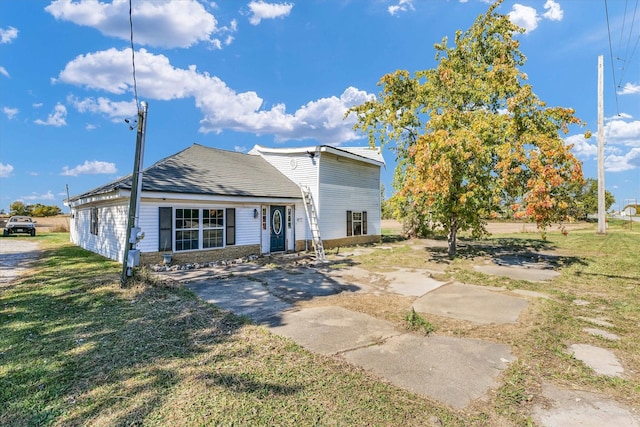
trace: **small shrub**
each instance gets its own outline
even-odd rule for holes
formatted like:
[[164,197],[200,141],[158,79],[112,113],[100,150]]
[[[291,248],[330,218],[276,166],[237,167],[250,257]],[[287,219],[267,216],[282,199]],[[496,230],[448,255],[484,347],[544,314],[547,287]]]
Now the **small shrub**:
[[431,323],[426,320],[420,315],[416,313],[413,307],[406,317],[407,327],[408,330],[416,331],[420,329],[424,331],[425,335],[428,335],[436,330],[436,327]]

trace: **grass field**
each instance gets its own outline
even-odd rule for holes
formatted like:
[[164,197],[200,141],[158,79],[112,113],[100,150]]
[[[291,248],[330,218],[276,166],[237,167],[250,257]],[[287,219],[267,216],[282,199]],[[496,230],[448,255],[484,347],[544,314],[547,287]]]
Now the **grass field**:
[[[40,233],[36,238],[45,252],[36,269],[0,291],[0,426],[81,425],[103,426],[122,425],[465,425],[527,424],[529,407],[540,399],[540,383],[545,380],[566,387],[600,392],[640,411],[640,232],[613,223],[606,236],[595,235],[594,229],[574,230],[567,237],[552,231],[545,241],[530,233],[501,234],[477,243],[462,239],[459,259],[444,262],[441,249],[415,250],[418,242],[398,241],[389,249],[354,258],[361,268],[392,268],[399,265],[419,267],[438,264],[444,277],[475,284],[534,290],[548,294],[552,299],[535,301],[516,326],[471,326],[435,317],[424,317],[437,328],[436,334],[477,337],[510,344],[518,359],[503,376],[503,384],[489,401],[459,412],[383,382],[338,358],[313,354],[291,342],[195,298],[186,288],[141,280],[126,290],[119,287],[120,265],[70,245],[67,233]],[[506,248],[525,251],[550,251],[558,256],[561,276],[547,285],[492,277],[474,272],[470,265]],[[599,377],[564,351],[567,345],[574,342],[589,343],[613,350],[625,366],[625,378]],[[606,318],[621,339],[613,342],[586,334],[584,318]],[[577,299],[590,302],[587,306],[573,303]],[[372,310],[360,305],[359,311]]]

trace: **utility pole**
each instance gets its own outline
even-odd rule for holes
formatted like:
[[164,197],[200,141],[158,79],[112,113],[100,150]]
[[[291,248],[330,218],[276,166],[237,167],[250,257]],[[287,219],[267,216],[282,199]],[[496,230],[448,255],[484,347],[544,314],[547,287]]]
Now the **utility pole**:
[[131,276],[133,268],[139,264],[139,252],[135,247],[143,234],[138,227],[139,213],[139,208],[142,184],[142,168],[146,127],[146,123],[148,104],[142,100],[138,114],[138,122],[134,166],[132,180],[126,232],[124,246],[123,264],[121,276],[121,287],[125,284],[127,277]]
[[598,129],[597,133],[598,151],[598,212],[598,219],[597,234],[606,234],[605,190],[604,159],[604,107],[603,58],[601,54],[598,58]]

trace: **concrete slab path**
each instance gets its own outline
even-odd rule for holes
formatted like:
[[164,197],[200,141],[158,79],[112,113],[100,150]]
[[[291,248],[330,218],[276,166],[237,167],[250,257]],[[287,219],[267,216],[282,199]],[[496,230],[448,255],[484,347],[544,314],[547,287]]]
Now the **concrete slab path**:
[[595,371],[597,374],[615,377],[621,377],[624,372],[623,368],[619,361],[613,352],[609,350],[588,344],[574,344],[568,347],[567,353],[573,355],[576,359],[580,360]]
[[[339,354],[348,361],[374,373],[398,386],[457,408],[464,408],[474,400],[485,396],[491,388],[496,387],[499,374],[513,359],[508,346],[478,340],[447,337],[424,337],[398,330],[390,323],[365,314],[333,306],[313,307],[296,310],[293,304],[297,301],[347,290],[356,291],[359,287],[342,282],[341,277],[329,276],[316,269],[302,268],[288,271],[254,271],[247,275],[232,275],[228,277],[206,280],[203,272],[188,274],[192,281],[185,284],[203,299],[238,314],[248,316],[255,322],[269,328],[271,332],[290,338],[311,351],[322,354]],[[398,289],[404,294],[414,294],[442,285],[432,281],[424,273],[413,271]],[[478,287],[468,286],[464,290],[479,291]],[[503,300],[503,304],[512,304],[511,299]],[[494,292],[486,291],[493,296]]]
[[[463,409],[476,400],[485,398],[491,389],[497,388],[500,374],[514,359],[509,346],[475,339],[433,336],[425,337],[398,330],[390,323],[365,314],[333,306],[313,307],[296,310],[295,302],[341,292],[394,293],[415,297],[414,308],[418,312],[447,316],[482,324],[501,323],[515,323],[528,303],[527,298],[547,296],[525,291],[521,297],[507,294],[504,288],[491,288],[457,283],[443,284],[432,281],[425,271],[399,271],[388,273],[370,273],[357,267],[338,269],[300,267],[277,269],[254,265],[238,265],[231,268],[178,272],[172,277],[178,281],[181,276],[190,288],[203,299],[238,314],[247,316],[277,334],[288,337],[311,351],[323,354],[336,355],[398,386],[441,402],[457,409]],[[545,389],[548,405],[535,407],[534,420],[541,426],[598,425],[639,426],[637,417],[622,406],[604,397],[557,389],[549,385]],[[571,346],[571,352],[587,364],[602,349]],[[604,375],[618,375],[622,372],[606,356],[605,365],[613,370]],[[611,325],[602,319],[582,318],[586,322],[606,327]]]
[[444,285],[446,283],[436,280],[431,277],[432,272],[428,270],[398,269],[397,271],[380,273],[389,283],[387,289],[390,292],[396,293],[405,296],[421,296]]
[[632,412],[610,399],[594,393],[576,390],[565,390],[549,384],[543,384],[543,396],[548,399],[550,404],[535,406],[533,413],[533,420],[540,425],[547,427],[569,427],[573,426],[590,427],[614,426],[619,427],[640,427],[640,415]]
[[290,338],[311,351],[322,354],[336,354],[359,348],[376,344],[389,338],[401,334],[388,322],[377,319],[365,314],[356,312],[339,307],[328,306],[310,308],[284,313],[281,318],[280,324],[269,328],[274,333]]
[[499,387],[498,378],[500,374],[516,358],[511,354],[509,345],[497,344],[475,339],[433,336],[425,337],[409,334],[403,334],[389,339],[379,344],[346,352],[342,355],[351,363],[369,370],[396,385],[418,394],[424,395],[458,409],[463,409],[475,400],[486,398],[488,391]]
[[415,300],[413,306],[415,311],[421,313],[427,313],[469,321],[481,324],[489,324],[516,323],[520,314],[528,306],[528,301],[522,298],[502,294],[499,289],[493,291],[486,287],[457,283],[452,283],[443,286]]
[[474,400],[485,397],[489,389],[498,387],[497,377],[515,358],[511,355],[509,346],[472,339],[448,337],[425,337],[398,331],[390,323],[365,314],[338,307],[315,307],[284,313],[280,325],[268,328],[274,333],[288,337],[310,350],[322,354],[340,354],[349,362],[370,371],[392,383],[415,393],[424,395],[458,409],[466,407]]

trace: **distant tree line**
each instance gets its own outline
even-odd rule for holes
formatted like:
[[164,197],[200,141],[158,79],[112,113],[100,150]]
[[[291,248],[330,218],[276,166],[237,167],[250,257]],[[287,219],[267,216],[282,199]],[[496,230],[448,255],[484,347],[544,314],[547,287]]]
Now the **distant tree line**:
[[37,203],[32,205],[27,205],[20,201],[15,201],[9,206],[10,210],[10,215],[34,216],[35,217],[46,217],[60,215],[63,211],[57,206],[53,205],[49,206]]

